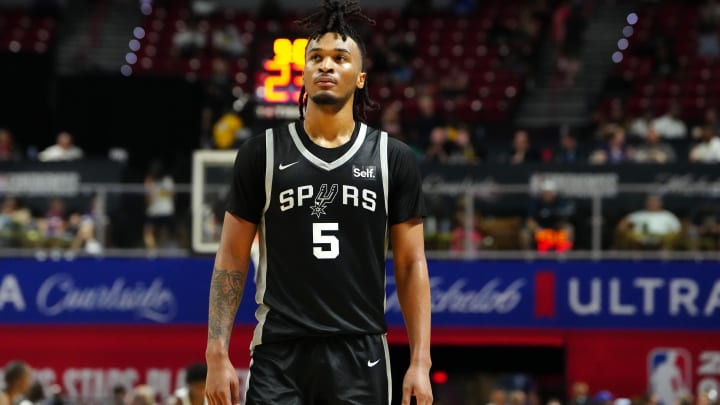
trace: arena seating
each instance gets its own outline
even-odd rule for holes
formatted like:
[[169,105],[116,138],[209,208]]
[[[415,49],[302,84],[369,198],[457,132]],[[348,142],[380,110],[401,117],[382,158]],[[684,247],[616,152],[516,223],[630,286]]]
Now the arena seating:
[[[616,65],[616,75],[631,86],[625,102],[626,113],[631,117],[640,116],[649,108],[656,116],[666,112],[670,104],[676,101],[680,104],[683,118],[690,122],[700,121],[708,107],[717,105],[720,85],[716,78],[720,75],[720,60],[701,57],[697,53],[700,19],[700,12],[697,4],[678,2],[647,5],[638,12],[639,18],[638,22],[634,27],[634,32],[628,39],[630,44],[621,62]],[[656,57],[652,47],[664,40],[669,46],[669,58],[676,66],[675,72],[668,75],[662,74],[655,69]],[[610,99],[606,98],[601,104],[600,109],[605,111],[609,110]]]
[[[437,108],[458,121],[471,123],[484,122],[508,122],[522,92],[525,73],[513,71],[504,66],[503,59],[516,50],[511,47],[491,45],[487,40],[489,32],[499,22],[517,26],[516,1],[493,1],[483,3],[482,8],[472,15],[460,17],[440,14],[430,17],[403,17],[398,10],[368,10],[368,14],[377,22],[376,30],[386,37],[404,31],[415,38],[415,55],[411,64],[414,77],[431,74],[435,79],[451,73],[451,67],[458,67],[468,74],[467,91],[450,101],[439,103]],[[218,53],[211,46],[211,32],[230,23],[238,29],[248,49],[247,54],[231,59],[230,72],[238,86],[251,93],[254,88],[254,73],[265,59],[273,55],[263,55],[261,50],[272,50],[271,41],[275,35],[300,34],[295,23],[297,15],[288,14],[276,21],[256,19],[251,13],[227,10],[199,20],[198,27],[204,34],[208,45],[204,51],[195,57],[185,59],[172,57],[173,37],[191,18],[191,10],[185,2],[166,2],[157,4],[143,23],[146,34],[142,40],[135,72],[139,74],[168,75],[185,75],[190,78],[206,79],[212,72],[212,58]],[[384,103],[399,99],[404,103],[404,119],[412,120],[417,114],[417,79],[405,84],[397,84],[373,88],[372,97]]]
[[42,54],[48,52],[51,47],[55,32],[56,22],[54,18],[50,17],[34,17],[28,9],[18,8],[20,9],[5,9],[0,15],[0,53],[10,52],[15,53],[35,53]]

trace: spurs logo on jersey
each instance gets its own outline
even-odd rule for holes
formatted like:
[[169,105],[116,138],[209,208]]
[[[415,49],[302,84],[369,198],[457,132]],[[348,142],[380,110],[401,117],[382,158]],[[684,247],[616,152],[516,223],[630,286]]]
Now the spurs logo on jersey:
[[325,209],[328,204],[332,203],[335,198],[337,194],[338,184],[333,184],[328,191],[328,185],[323,183],[315,199],[315,204],[309,208],[311,208],[311,215],[316,215],[318,219],[322,215],[326,214]]
[[283,212],[305,205],[305,200],[311,199],[315,194],[314,205],[310,206],[311,214],[318,218],[322,215],[327,214],[326,209],[329,205],[333,203],[341,187],[341,204],[344,206],[360,207],[371,212],[375,212],[376,208],[377,193],[371,189],[361,188],[350,185],[343,185],[333,184],[329,186],[323,183],[316,195],[312,185],[305,185],[295,188],[287,189],[279,193],[280,210]]

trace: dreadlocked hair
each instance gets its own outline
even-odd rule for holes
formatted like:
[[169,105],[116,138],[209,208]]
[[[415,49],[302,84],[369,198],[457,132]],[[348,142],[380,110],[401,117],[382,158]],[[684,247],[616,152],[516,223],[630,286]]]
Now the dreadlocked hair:
[[[366,55],[366,48],[359,34],[347,21],[354,18],[375,26],[375,21],[361,12],[361,8],[357,0],[323,0],[323,5],[315,11],[297,22],[301,27],[310,31],[309,39],[315,40],[330,32],[339,34],[345,42],[348,36],[355,41],[359,48],[363,61]],[[366,79],[364,87],[356,89],[353,104],[353,111],[355,118],[364,121],[367,117],[367,111],[379,109],[379,105],[370,98],[368,90],[368,84]],[[304,85],[301,89],[298,102],[299,106],[300,119],[304,119],[304,114],[307,104],[307,93]]]

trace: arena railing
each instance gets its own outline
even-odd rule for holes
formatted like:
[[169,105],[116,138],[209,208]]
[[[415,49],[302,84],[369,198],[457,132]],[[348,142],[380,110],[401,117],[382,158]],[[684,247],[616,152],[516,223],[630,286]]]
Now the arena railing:
[[[660,188],[655,183],[620,184],[610,193],[606,190],[587,191],[582,195],[563,196],[563,184],[554,184],[559,195],[572,201],[576,207],[572,221],[575,235],[573,248],[565,251],[552,247],[544,251],[538,248],[535,234],[531,237],[532,245],[525,249],[519,241],[531,199],[542,192],[531,184],[470,183],[426,183],[424,189],[428,205],[428,217],[425,222],[427,247],[425,252],[429,258],[471,260],[481,259],[566,260],[701,260],[720,261],[720,249],[702,241],[690,224],[692,215],[704,204],[717,207],[720,220],[720,199],[714,200],[714,191],[700,185],[686,184]],[[150,251],[142,245],[142,232],[145,188],[144,184],[98,183],[82,183],[72,199],[94,200],[95,224],[94,235],[102,248],[100,252],[89,253],[82,249],[74,251],[66,245],[32,244],[22,245],[7,239],[7,233],[3,234],[0,220],[0,257],[35,257],[42,260],[65,260],[86,256],[121,257],[186,257],[200,254],[193,250],[191,241],[193,208],[191,184],[174,184],[176,211],[174,218],[178,228],[173,246]],[[664,250],[653,244],[648,246],[632,245],[622,247],[617,244],[617,224],[626,214],[644,207],[646,195],[662,195],[666,207],[677,214],[682,224],[682,232],[675,244]],[[36,192],[29,196],[18,193],[11,194],[26,201],[34,201],[33,213],[42,213],[52,195],[45,196]],[[134,232],[131,242],[117,243],[110,238],[119,228],[126,234]],[[207,185],[205,191],[211,194],[224,194],[228,187]],[[4,201],[10,194],[0,191],[0,201]],[[480,238],[475,231],[476,224]]]

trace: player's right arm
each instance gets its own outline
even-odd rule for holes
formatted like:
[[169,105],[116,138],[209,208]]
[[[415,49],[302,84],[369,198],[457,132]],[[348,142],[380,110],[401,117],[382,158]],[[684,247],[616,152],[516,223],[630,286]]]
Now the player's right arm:
[[231,333],[235,318],[243,293],[249,267],[251,246],[256,232],[256,224],[226,212],[218,251],[215,260],[210,289],[208,329],[208,336],[206,350],[206,359],[208,370],[206,381],[206,395],[209,405],[233,405],[239,403],[239,382],[235,369],[230,361],[228,352]]

